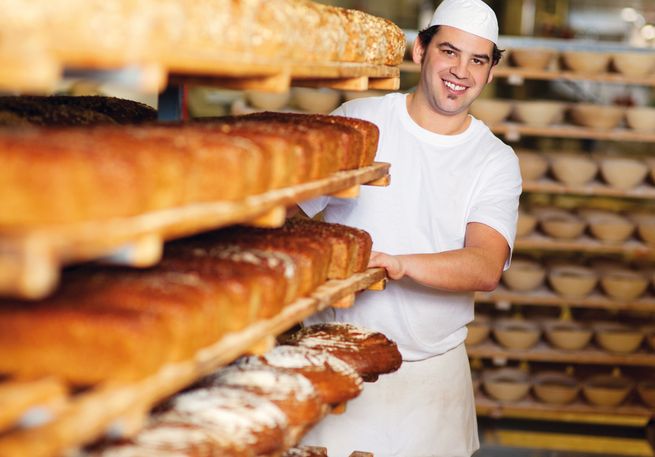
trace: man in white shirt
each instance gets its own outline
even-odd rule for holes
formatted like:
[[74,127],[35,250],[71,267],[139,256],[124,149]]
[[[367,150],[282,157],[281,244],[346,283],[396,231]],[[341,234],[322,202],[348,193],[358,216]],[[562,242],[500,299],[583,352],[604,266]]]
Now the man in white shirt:
[[414,93],[356,100],[343,104],[334,114],[370,120],[381,128],[377,160],[391,163],[392,184],[387,188],[365,187],[356,201],[324,197],[299,205],[310,217],[324,209],[325,220],[363,228],[371,234],[375,248],[369,266],[384,267],[392,281],[384,292],[363,292],[352,309],[327,310],[308,321],[348,321],[384,333],[397,342],[404,361],[400,370],[366,386],[362,395],[349,404],[345,415],[328,417],[307,436],[304,443],[326,446],[333,457],[347,456],[353,450],[371,451],[378,457],[470,456],[479,446],[470,371],[463,342],[467,333],[466,326],[473,318],[473,292],[494,289],[509,261],[514,240],[521,181],[517,158],[482,122],[467,114],[470,105],[492,79],[492,70],[501,55],[497,48],[498,26],[494,12],[480,0],[444,0],[436,11],[429,27],[420,33],[413,47],[413,60],[421,65],[421,79]]

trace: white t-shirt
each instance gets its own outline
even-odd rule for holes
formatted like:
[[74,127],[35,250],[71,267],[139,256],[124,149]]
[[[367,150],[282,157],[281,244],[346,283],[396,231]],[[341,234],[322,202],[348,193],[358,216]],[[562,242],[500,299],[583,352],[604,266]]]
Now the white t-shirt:
[[[468,130],[456,135],[441,135],[428,131],[414,122],[407,111],[406,95],[395,93],[382,97],[358,99],[346,103],[332,113],[371,121],[380,128],[380,140],[376,160],[391,163],[391,184],[387,187],[363,186],[358,199],[343,199],[324,197],[302,203],[301,208],[311,217],[325,208],[325,220],[365,229],[372,237],[374,250],[394,255],[439,252],[463,248],[467,223],[474,222],[486,224],[501,233],[512,250],[515,236],[519,196],[521,192],[521,178],[517,158],[511,148],[497,139],[482,122],[472,117]],[[420,360],[446,352],[463,342],[467,334],[466,326],[474,316],[473,293],[455,293],[441,291],[420,285],[407,277],[397,281],[390,281],[385,292],[365,291],[359,295],[355,305],[348,309],[330,309],[311,318],[308,322],[335,321],[350,322],[382,332],[396,341],[405,360]]]

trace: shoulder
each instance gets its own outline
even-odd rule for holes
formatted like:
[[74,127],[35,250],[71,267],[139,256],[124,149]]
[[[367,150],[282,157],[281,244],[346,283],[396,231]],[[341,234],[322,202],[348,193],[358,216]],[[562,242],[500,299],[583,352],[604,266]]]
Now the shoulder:
[[490,158],[497,159],[501,159],[508,162],[514,162],[518,167],[518,159],[513,149],[494,134],[491,131],[484,123],[473,117],[471,128],[475,129],[477,135],[479,139],[480,146],[489,154]]
[[348,101],[343,104],[331,114],[341,115],[349,117],[354,117],[367,120],[378,116],[383,112],[391,108],[394,104],[399,102],[400,98],[404,98],[404,94],[397,93],[393,93],[382,96],[372,97],[364,97]]

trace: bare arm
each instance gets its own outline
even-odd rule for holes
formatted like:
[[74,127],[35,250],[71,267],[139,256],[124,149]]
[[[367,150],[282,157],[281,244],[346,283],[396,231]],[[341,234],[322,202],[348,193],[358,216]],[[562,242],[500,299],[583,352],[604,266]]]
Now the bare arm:
[[509,254],[509,247],[504,237],[494,229],[484,224],[478,223],[469,223],[467,227],[464,248],[445,252],[430,254],[414,254],[393,256],[384,253],[374,252],[369,263],[369,267],[384,267],[391,279],[399,279],[406,276],[425,286],[447,291],[489,291],[495,289],[500,279],[505,262]]

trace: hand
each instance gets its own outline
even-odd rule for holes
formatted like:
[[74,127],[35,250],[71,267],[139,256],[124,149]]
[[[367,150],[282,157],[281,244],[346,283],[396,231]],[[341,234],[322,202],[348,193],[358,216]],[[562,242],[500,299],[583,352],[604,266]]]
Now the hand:
[[369,268],[376,267],[380,267],[385,268],[390,279],[397,280],[401,278],[405,275],[404,266],[401,261],[400,257],[390,255],[385,253],[372,251],[368,266]]

